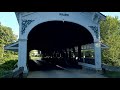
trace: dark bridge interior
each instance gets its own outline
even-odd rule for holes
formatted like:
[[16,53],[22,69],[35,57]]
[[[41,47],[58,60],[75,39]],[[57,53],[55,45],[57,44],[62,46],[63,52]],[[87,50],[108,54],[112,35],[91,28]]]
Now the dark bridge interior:
[[48,50],[47,51],[61,50],[69,48],[73,48],[75,46],[79,46],[90,43],[93,43],[93,38],[89,31],[85,28],[82,26],[75,23],[70,22],[54,21],[47,21],[49,22],[45,22],[34,27],[31,31],[28,36],[28,53],[31,50],[35,49],[37,50],[44,51]]
[[87,30],[83,27],[77,24],[69,22],[55,21],[48,21],[50,22],[46,22],[36,26],[37,27],[34,27],[32,31],[29,33],[28,38],[28,48],[31,49],[41,49],[39,50],[45,49],[62,48],[66,48],[76,46],[79,44],[82,45],[90,43],[94,42],[93,41],[93,39],[91,35],[88,30]]

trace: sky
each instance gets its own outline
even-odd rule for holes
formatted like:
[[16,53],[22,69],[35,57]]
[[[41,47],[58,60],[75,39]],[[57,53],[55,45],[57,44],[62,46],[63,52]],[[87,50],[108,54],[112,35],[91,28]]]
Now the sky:
[[[6,26],[11,27],[14,33],[14,34],[18,35],[19,38],[19,27],[16,16],[14,12],[0,12],[0,21],[2,25]],[[120,21],[120,12],[100,12],[103,14],[107,16],[109,15],[110,16],[114,16],[112,17],[118,16],[118,17]]]
[[3,26],[6,26],[11,27],[14,33],[14,34],[19,35],[19,26],[17,20],[17,19],[14,12],[0,12],[0,21]]

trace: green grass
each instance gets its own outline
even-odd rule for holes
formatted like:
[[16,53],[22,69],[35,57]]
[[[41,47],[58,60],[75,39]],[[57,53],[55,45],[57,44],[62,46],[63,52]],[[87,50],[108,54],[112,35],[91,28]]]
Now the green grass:
[[113,71],[115,72],[111,71],[106,71],[103,75],[110,78],[120,78],[120,72],[117,72]]
[[11,70],[7,71],[3,70],[0,70],[0,78],[2,78],[6,76],[7,76],[7,78],[11,77],[12,73],[12,71]]
[[17,60],[10,60],[8,61],[4,62],[6,63],[0,64],[0,78],[3,76],[8,74],[12,72],[10,71],[14,69],[14,66],[17,62]]
[[10,57],[5,57],[1,59],[0,60],[0,78],[3,77],[3,76],[8,74],[12,72],[10,71],[14,69],[14,67],[15,63],[16,64],[18,60],[18,56],[17,55],[13,55]]

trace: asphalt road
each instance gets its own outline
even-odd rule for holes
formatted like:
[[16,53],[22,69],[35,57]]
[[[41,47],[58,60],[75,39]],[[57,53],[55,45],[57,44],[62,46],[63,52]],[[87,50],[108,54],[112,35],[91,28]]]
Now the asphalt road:
[[29,68],[30,70],[28,74],[27,78],[105,78],[104,76],[100,74],[95,72],[95,71],[84,69],[80,66],[79,65],[71,66],[73,67],[69,66],[65,67],[67,65],[63,66],[49,63],[45,61],[41,61],[39,60],[37,61],[30,61],[29,64]]
[[33,71],[29,72],[27,79],[28,78],[107,78],[102,75],[93,71],[86,70],[76,69],[69,69],[67,70],[52,70],[38,71]]

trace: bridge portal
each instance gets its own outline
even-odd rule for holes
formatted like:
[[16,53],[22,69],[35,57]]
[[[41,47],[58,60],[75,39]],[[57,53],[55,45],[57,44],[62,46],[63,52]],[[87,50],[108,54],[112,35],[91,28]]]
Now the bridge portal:
[[[57,54],[52,54],[57,52],[59,57],[63,57],[67,59],[74,56],[78,60],[78,64],[89,68],[93,68],[97,70],[101,70],[101,51],[100,32],[100,27],[99,23],[101,20],[105,20],[105,16],[98,12],[15,12],[18,20],[19,26],[19,39],[17,43],[18,47],[19,48],[14,48],[18,50],[19,54],[18,64],[18,68],[20,67],[24,67],[24,73],[28,73],[29,69],[29,64],[28,66],[29,58],[29,53],[30,51],[35,49],[41,51],[41,52],[44,56],[46,55],[50,57],[55,57],[53,56]],[[89,56],[88,52],[87,55],[84,53],[90,51],[88,50],[92,50],[93,52],[92,57],[94,58],[92,59],[87,60],[87,56]],[[62,56],[62,55],[66,55],[67,56]],[[67,54],[63,54],[63,52],[65,53]],[[15,43],[13,46],[16,45]],[[92,60],[92,64],[91,62]]]

